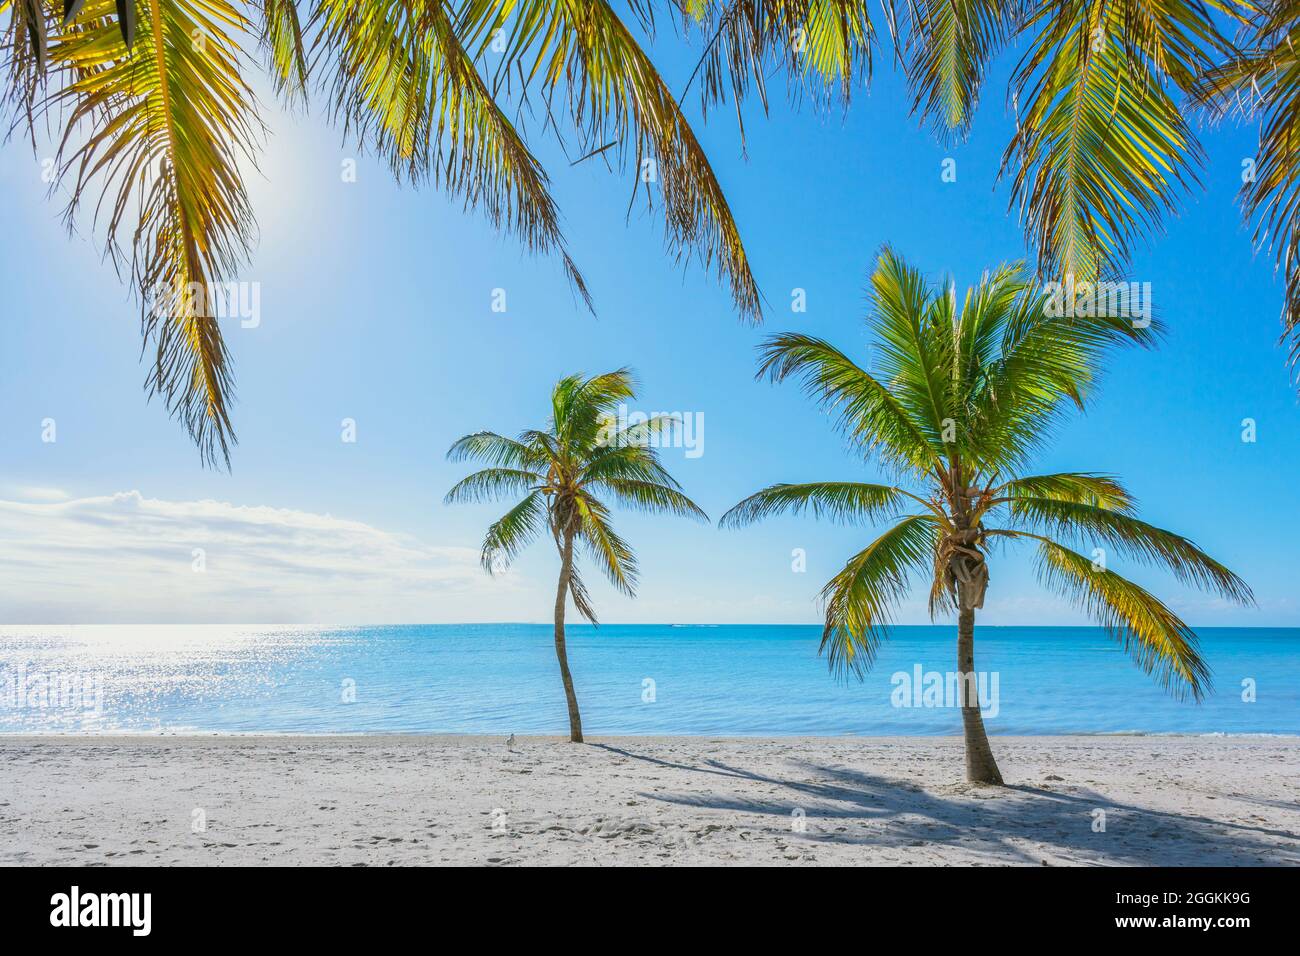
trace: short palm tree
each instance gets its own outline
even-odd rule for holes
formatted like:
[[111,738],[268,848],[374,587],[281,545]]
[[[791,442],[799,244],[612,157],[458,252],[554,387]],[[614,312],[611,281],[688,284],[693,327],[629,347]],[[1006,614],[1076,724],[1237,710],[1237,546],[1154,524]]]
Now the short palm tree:
[[799,377],[815,400],[836,413],[848,440],[900,476],[897,485],[839,481],[773,485],[743,500],[722,517],[722,526],[741,526],[780,512],[806,512],[849,523],[891,519],[891,526],[846,563],[821,591],[826,610],[822,646],[834,671],[861,673],[870,666],[894,605],[906,596],[911,575],[928,581],[930,616],[957,614],[957,662],[969,781],[1000,785],[1002,779],[987,739],[974,686],[974,622],[989,583],[988,555],[998,543],[1026,543],[1036,547],[1041,583],[1071,598],[1109,630],[1140,667],[1176,694],[1199,698],[1210,685],[1194,632],[1154,595],[1075,546],[1102,546],[1125,558],[1165,565],[1181,580],[1246,604],[1253,596],[1243,581],[1188,540],[1138,519],[1134,499],[1114,477],[1093,473],[1030,474],[1026,466],[1067,410],[1083,407],[1106,351],[1117,344],[1148,344],[1153,332],[1122,318],[1054,318],[1045,297],[1016,266],[1000,268],[967,292],[959,307],[954,289],[936,288],[886,248],[872,276],[868,325],[877,340],[870,371],[822,340],[799,334],[777,335],[764,344],[760,377]]
[[515,440],[486,430],[455,441],[447,456],[454,461],[476,459],[490,465],[457,483],[446,496],[446,503],[483,501],[522,494],[522,499],[488,529],[481,551],[482,566],[490,573],[505,569],[524,548],[546,530],[554,542],[561,559],[554,612],[554,642],[568,709],[571,742],[583,742],[581,716],[566,653],[565,615],[568,598],[590,623],[598,622],[590,598],[575,564],[575,545],[580,543],[617,590],[634,597],[639,572],[633,550],[611,527],[608,500],[642,511],[669,513],[708,520],[664,468],[652,443],[676,424],[675,416],[661,415],[633,425],[619,422],[617,408],[634,397],[635,385],[627,368],[589,378],[573,375],[560,380],[553,389],[549,429],[523,431]]

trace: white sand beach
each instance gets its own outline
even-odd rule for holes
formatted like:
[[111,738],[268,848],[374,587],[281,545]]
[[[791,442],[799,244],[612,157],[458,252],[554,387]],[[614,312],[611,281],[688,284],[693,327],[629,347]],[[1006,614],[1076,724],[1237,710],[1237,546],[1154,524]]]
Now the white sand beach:
[[1187,737],[999,737],[992,740],[1009,788],[969,788],[962,781],[962,741],[948,738],[595,738],[583,747],[552,738],[519,738],[512,751],[502,738],[427,736],[319,737],[15,737],[0,737],[4,774],[0,789],[0,864],[418,865],[422,864],[1093,865],[1244,865],[1300,863],[1300,739]]

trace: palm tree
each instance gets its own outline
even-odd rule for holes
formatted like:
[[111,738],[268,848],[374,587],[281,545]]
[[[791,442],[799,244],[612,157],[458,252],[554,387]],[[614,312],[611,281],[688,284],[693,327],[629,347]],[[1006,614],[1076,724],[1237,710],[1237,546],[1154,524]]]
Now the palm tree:
[[667,512],[708,521],[662,465],[654,446],[679,420],[673,415],[657,415],[637,424],[620,423],[616,409],[634,397],[635,387],[630,371],[621,369],[590,378],[574,375],[561,379],[553,389],[549,430],[525,430],[515,440],[489,431],[467,435],[453,444],[447,455],[453,461],[476,459],[490,465],[460,481],[447,494],[445,503],[485,501],[523,493],[522,499],[488,529],[481,551],[482,566],[490,573],[503,570],[544,530],[549,532],[561,559],[554,611],[555,649],[567,702],[571,742],[583,743],[581,716],[565,649],[565,605],[570,597],[579,613],[591,623],[598,623],[591,600],[575,564],[575,544],[580,543],[617,591],[634,597],[639,571],[633,550],[610,526],[610,509],[603,498],[646,512]]
[[997,785],[1003,781],[987,739],[975,689],[974,622],[989,583],[988,554],[995,544],[1028,543],[1036,548],[1041,583],[1075,601],[1109,631],[1139,666],[1173,693],[1200,699],[1210,683],[1193,631],[1153,594],[1105,566],[1105,551],[1086,557],[1075,547],[1102,545],[1122,557],[1167,566],[1179,580],[1245,604],[1254,600],[1246,583],[1187,539],[1139,520],[1134,500],[1115,477],[1089,472],[1032,475],[1026,467],[1067,410],[1082,409],[1099,373],[1100,360],[1114,345],[1151,343],[1154,329],[1118,316],[1062,317],[1018,266],[1003,266],[969,290],[959,308],[955,290],[933,286],[886,248],[871,278],[871,307],[867,322],[876,342],[870,371],[824,341],[801,334],[776,335],[763,345],[760,377],[801,378],[808,393],[836,416],[850,443],[900,476],[898,485],[839,481],[773,485],[743,500],[721,518],[722,526],[741,526],[780,512],[806,512],[843,522],[872,522],[889,516],[892,525],[852,558],[824,587],[825,623],[821,647],[834,671],[862,673],[871,665],[893,607],[906,596],[911,575],[928,579],[930,616],[957,614],[957,658],[968,780]]

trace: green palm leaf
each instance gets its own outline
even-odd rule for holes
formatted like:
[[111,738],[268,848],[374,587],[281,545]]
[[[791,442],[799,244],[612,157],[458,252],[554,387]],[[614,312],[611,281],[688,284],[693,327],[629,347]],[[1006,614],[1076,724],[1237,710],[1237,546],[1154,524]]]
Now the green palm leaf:
[[908,503],[921,500],[897,487],[857,482],[812,482],[800,484],[775,484],[746,498],[723,515],[719,522],[720,527],[736,528],[762,520],[773,515],[787,512],[798,514],[809,512],[816,518],[825,517],[837,523],[850,524],[873,520]]
[[1110,570],[1096,570],[1090,560],[1047,538],[1031,536],[1039,540],[1039,575],[1043,585],[1071,599],[1113,635],[1144,672],[1155,677],[1163,687],[1179,698],[1188,695],[1199,700],[1210,688],[1209,669],[1199,655],[1196,635],[1178,616],[1147,591]]
[[907,596],[909,575],[928,569],[933,554],[936,524],[930,516],[914,515],[906,518],[883,534],[847,562],[845,566],[822,590],[826,618],[821,647],[833,672],[839,675],[851,673],[861,677],[874,661],[876,650],[895,606]]
[[1169,79],[1188,91],[1198,67],[1210,64],[1216,46],[1222,46],[1206,8],[1196,3],[1157,5],[1137,0],[1081,0],[1077,2],[1041,5],[1025,24],[1031,43],[1012,80],[1018,106],[1017,131],[1004,155],[1003,170],[1013,168],[1012,197],[1022,208],[1029,239],[1045,275],[1095,279],[1121,269],[1135,240],[1157,228],[1162,215],[1173,210],[1180,190],[1197,179],[1194,170],[1202,155],[1196,137],[1164,82]]
[[[229,412],[232,384],[227,354],[211,299],[218,284],[234,279],[252,234],[253,221],[239,167],[259,126],[252,93],[240,76],[238,39],[250,26],[229,0],[140,0],[135,55],[126,57],[109,0],[88,0],[79,20],[50,50],[51,62],[73,78],[47,104],[60,110],[66,122],[59,154],[62,174],[73,180],[71,216],[85,192],[96,189],[110,254],[121,260],[120,233],[132,232],[131,273],[143,302],[143,326],[156,356],[148,384],[193,436],[205,461],[228,460],[234,437]],[[83,124],[89,133],[79,147],[70,145]]]
[[262,29],[260,41],[269,55],[276,91],[291,105],[306,105],[309,77],[306,47],[298,13],[296,0],[260,0]]

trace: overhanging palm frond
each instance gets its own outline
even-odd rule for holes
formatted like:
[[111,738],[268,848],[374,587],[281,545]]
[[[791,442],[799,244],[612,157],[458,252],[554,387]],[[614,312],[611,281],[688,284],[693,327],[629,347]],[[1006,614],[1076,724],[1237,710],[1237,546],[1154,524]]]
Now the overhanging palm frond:
[[1188,84],[1198,65],[1210,63],[1213,46],[1220,42],[1206,9],[1198,3],[1156,5],[1137,0],[1083,0],[1079,2],[1040,5],[1025,27],[1034,37],[1012,80],[1019,111],[1017,130],[1003,157],[1003,171],[1013,166],[1012,201],[1020,204],[1028,236],[1044,276],[1096,279],[1122,270],[1134,241],[1158,227],[1162,214],[1173,210],[1184,186],[1195,182],[1201,151],[1193,132],[1164,84],[1166,79]]
[[1035,535],[1024,535],[1039,541],[1039,577],[1045,586],[1072,600],[1116,638],[1144,672],[1155,677],[1162,686],[1177,697],[1191,696],[1199,700],[1210,688],[1209,669],[1199,655],[1196,634],[1176,614],[1143,588],[1109,570],[1096,570],[1090,560],[1047,538]]
[[259,0],[261,12],[261,43],[269,55],[276,92],[290,105],[305,105],[307,96],[309,76],[306,48],[296,0]]
[[927,503],[922,500],[894,486],[855,482],[812,482],[799,484],[776,484],[760,491],[743,500],[723,515],[719,522],[721,527],[738,528],[784,512],[796,514],[810,512],[816,518],[824,517],[838,523],[847,524],[869,522],[914,502]]
[[849,673],[861,677],[873,662],[877,647],[894,608],[907,594],[909,576],[930,566],[934,551],[935,521],[925,514],[908,517],[881,535],[866,548],[848,561],[845,566],[822,590],[826,619],[820,650],[826,654],[831,671],[842,676]]
[[653,199],[652,182],[658,186],[664,209],[668,246],[680,258],[694,254],[706,266],[715,265],[720,277],[729,283],[735,307],[743,318],[761,318],[760,296],[736,222],[706,155],[656,67],[606,0],[466,0],[458,14],[457,29],[473,59],[487,55],[495,38],[506,37],[505,50],[497,55],[496,83],[504,85],[519,81],[521,96],[536,86],[549,114],[557,92],[567,100],[569,118],[581,134],[587,153],[614,143],[629,145],[648,202]]
[[[877,36],[868,0],[705,0],[686,5],[695,15],[686,17],[688,25],[696,26],[706,45],[687,86],[698,81],[704,113],[731,96],[743,139],[742,103],[753,92],[759,97],[765,111],[768,105],[766,85],[768,75],[776,68],[788,75],[791,97],[809,93],[818,105],[828,105],[836,96],[846,105],[855,87],[864,86],[870,79]],[[892,0],[879,4],[892,36],[896,28]]]
[[[118,25],[111,18],[118,6],[111,0],[88,0],[77,22],[50,49],[51,62],[71,75],[72,81],[52,95],[49,105],[68,107],[59,154],[62,175],[73,178],[71,215],[86,190],[98,188],[110,254],[121,259],[120,232],[133,229],[130,263],[135,287],[142,299],[144,332],[156,351],[149,392],[162,395],[170,412],[181,420],[198,445],[205,462],[227,462],[234,437],[229,414],[232,385],[226,348],[218,325],[221,284],[233,279],[251,241],[253,221],[238,163],[250,157],[257,121],[252,93],[241,78],[238,36],[250,26],[230,0],[127,0],[127,10],[140,12],[133,55],[127,56]],[[65,157],[82,123],[88,131],[84,142]]]
[[963,139],[969,130],[989,63],[1001,49],[1019,22],[1022,3],[1018,0],[914,0],[909,4],[911,20],[907,44],[907,73],[913,96],[913,111],[930,121],[937,135],[944,140]]
[[547,176],[480,76],[442,2],[431,0],[320,0],[316,9],[315,54],[327,58],[334,109],[365,147],[373,147],[388,161],[395,174],[418,182],[426,179],[483,211],[494,226],[518,237],[529,251],[557,254],[577,294],[591,307],[585,282],[568,253]]

